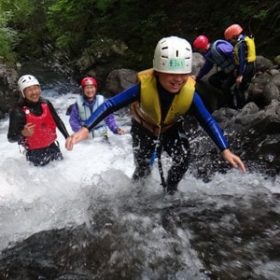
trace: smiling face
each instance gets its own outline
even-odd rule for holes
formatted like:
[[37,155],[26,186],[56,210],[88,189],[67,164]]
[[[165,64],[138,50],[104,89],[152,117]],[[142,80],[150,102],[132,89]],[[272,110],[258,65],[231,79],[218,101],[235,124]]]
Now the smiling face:
[[96,86],[92,85],[88,85],[84,87],[83,90],[83,91],[85,98],[91,101],[92,100],[95,98],[96,92],[97,91]]
[[24,96],[27,100],[34,103],[38,102],[41,94],[41,89],[39,85],[34,85],[27,87],[23,90]]
[[162,87],[169,92],[174,94],[178,93],[186,82],[189,76],[189,74],[175,74],[163,73],[157,72],[157,74],[156,74]]

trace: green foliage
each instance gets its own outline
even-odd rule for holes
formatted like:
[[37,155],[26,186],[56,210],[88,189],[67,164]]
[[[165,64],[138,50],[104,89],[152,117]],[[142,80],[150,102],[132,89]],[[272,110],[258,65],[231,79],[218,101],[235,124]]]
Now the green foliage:
[[58,0],[48,7],[48,19],[47,26],[51,36],[55,41],[56,47],[64,49],[64,51],[69,52],[73,50],[78,49],[79,42],[83,36],[87,26],[89,24],[89,20],[93,12],[92,5],[95,1],[75,0]]
[[[48,38],[46,37],[47,33],[45,29],[46,23],[45,10],[45,6],[55,0],[1,0],[0,9],[1,13],[7,13],[9,16],[7,22],[7,26],[17,31],[17,39],[20,44],[13,44],[14,50],[20,55],[26,55],[28,51],[34,56],[42,56],[43,52],[43,47]],[[16,48],[20,45],[20,48]]]
[[108,9],[112,7],[114,3],[117,3],[117,0],[96,0],[96,8],[102,12],[105,13]]
[[[0,56],[9,57],[15,51],[20,55],[43,57],[51,53],[45,53],[45,45],[52,45],[46,51],[57,50],[61,53],[65,53],[72,59],[78,59],[85,50],[94,50],[96,46],[102,43],[105,51],[111,42],[123,41],[129,48],[125,51],[127,58],[123,62],[123,66],[135,66],[144,67],[150,65],[155,44],[162,36],[175,35],[182,36],[191,41],[198,34],[202,33],[206,34],[212,39],[222,38],[225,27],[234,22],[240,23],[244,27],[245,31],[251,28],[257,39],[261,38],[263,43],[268,41],[263,39],[269,34],[263,30],[267,27],[271,36],[277,36],[276,32],[280,32],[280,2],[273,0],[250,0],[245,2],[240,0],[230,3],[226,0],[191,1],[193,0],[177,1],[175,5],[173,0],[50,0],[0,0]],[[103,43],[102,38],[107,38]]]
[[253,18],[262,20],[266,19],[269,13],[268,9],[262,9],[264,10],[260,10],[257,14],[253,15]]
[[12,63],[15,62],[15,53],[12,51],[14,42],[15,42],[15,35],[16,35],[14,31],[10,29],[5,27],[1,27],[0,30],[0,57],[4,59],[5,63],[6,62]]
[[13,49],[16,43],[16,35],[17,35],[16,31],[11,28],[7,27],[7,23],[11,16],[12,15],[8,12],[4,11],[0,5],[0,57],[6,62],[11,63],[15,62],[15,54],[13,51]]
[[11,15],[10,18],[15,23],[19,25],[20,24],[26,24],[28,23],[27,19],[33,14],[35,5],[35,1],[27,0],[1,0],[1,10],[4,11],[8,12],[9,11]]

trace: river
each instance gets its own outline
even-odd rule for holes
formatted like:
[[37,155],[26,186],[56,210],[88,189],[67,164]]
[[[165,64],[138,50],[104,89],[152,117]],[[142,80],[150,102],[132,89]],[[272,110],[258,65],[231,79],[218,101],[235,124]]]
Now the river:
[[[279,200],[280,184],[279,176],[271,178],[255,171],[242,174],[236,170],[231,170],[226,173],[217,173],[207,182],[194,176],[192,170],[188,171],[179,186],[179,191],[174,197],[163,195],[158,169],[155,163],[151,176],[144,184],[134,185],[130,180],[134,167],[131,144],[130,121],[126,114],[116,114],[118,124],[126,130],[126,134],[121,136],[109,134],[109,144],[98,139],[85,141],[76,145],[73,151],[65,151],[63,137],[59,133],[59,140],[64,157],[62,161],[52,163],[45,167],[34,167],[28,163],[18,145],[9,143],[6,137],[8,125],[8,118],[0,121],[0,147],[1,151],[0,166],[0,279],[181,279],[265,279],[269,280],[280,279],[280,204]],[[55,76],[48,76],[48,84],[42,84],[43,96],[51,101],[64,121],[69,131],[71,131],[66,113],[68,106],[74,102],[78,89],[73,81]],[[163,156],[164,174],[171,162]]]

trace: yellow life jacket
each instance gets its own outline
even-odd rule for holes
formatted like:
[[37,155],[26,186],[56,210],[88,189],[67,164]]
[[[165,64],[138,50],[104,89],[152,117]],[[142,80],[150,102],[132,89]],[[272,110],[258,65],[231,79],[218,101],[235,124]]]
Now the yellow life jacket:
[[131,106],[133,118],[156,135],[160,133],[165,131],[173,125],[180,117],[184,116],[191,106],[195,89],[195,82],[190,76],[187,81],[178,94],[176,94],[164,120],[162,118],[161,113],[161,109],[160,100],[158,95],[157,82],[152,69],[149,69],[138,73],[138,78],[140,82],[140,102],[134,102]]
[[256,61],[256,50],[255,45],[254,38],[248,37],[250,36],[245,36],[243,40],[238,41],[234,48],[234,54],[235,62],[238,66],[239,64],[239,46],[244,40],[245,42],[247,47],[246,56],[246,62],[250,63]]

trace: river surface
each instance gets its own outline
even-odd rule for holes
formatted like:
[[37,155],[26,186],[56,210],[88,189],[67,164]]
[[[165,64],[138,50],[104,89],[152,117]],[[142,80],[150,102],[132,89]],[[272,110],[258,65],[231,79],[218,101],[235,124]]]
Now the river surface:
[[[242,174],[236,170],[230,170],[226,174],[216,173],[207,183],[193,175],[191,170],[187,172],[179,187],[179,192],[173,197],[164,195],[160,182],[159,172],[155,163],[151,176],[146,182],[136,185],[131,183],[130,178],[134,169],[131,141],[129,117],[123,111],[116,115],[118,124],[126,130],[126,134],[121,136],[109,134],[109,143],[105,143],[98,139],[90,139],[76,145],[73,151],[66,151],[62,135],[58,132],[59,140],[64,157],[63,161],[52,163],[45,167],[34,167],[27,162],[21,148],[16,144],[8,143],[6,137],[8,125],[8,118],[0,121],[0,146],[1,152],[0,167],[0,279],[257,279],[280,280],[280,180],[279,175],[271,178],[255,171]],[[75,100],[78,89],[73,81],[48,76],[48,85],[43,84],[43,96],[51,100],[70,132],[66,110]],[[171,162],[163,156],[164,174]]]

